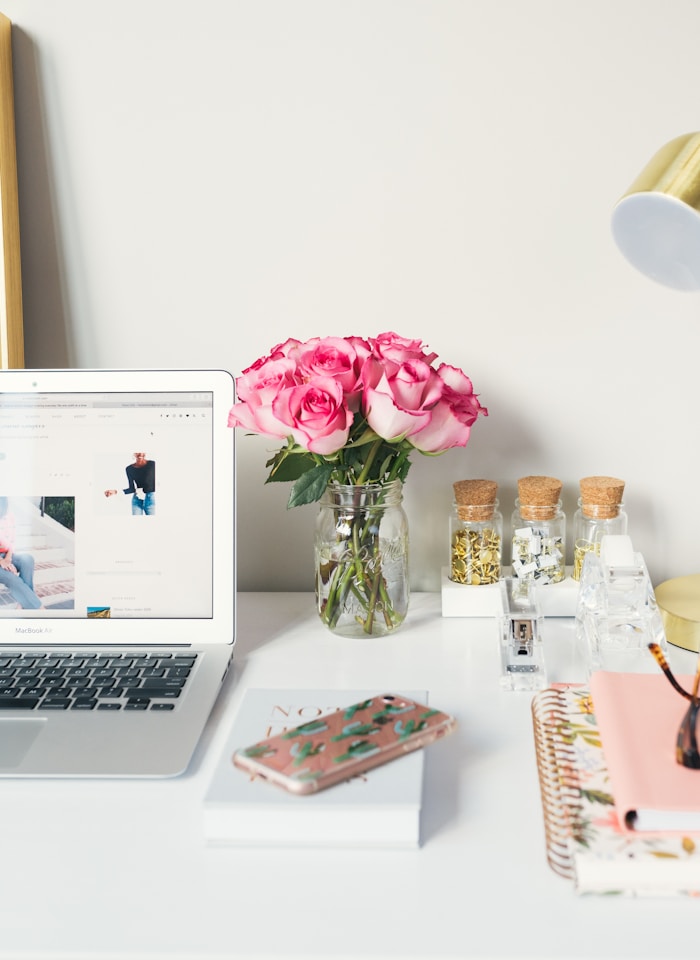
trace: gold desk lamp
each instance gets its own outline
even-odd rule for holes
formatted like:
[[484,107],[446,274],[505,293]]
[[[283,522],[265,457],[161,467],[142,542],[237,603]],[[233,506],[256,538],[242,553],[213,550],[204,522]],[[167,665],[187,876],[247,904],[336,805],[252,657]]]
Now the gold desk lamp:
[[[666,144],[654,155],[615,206],[612,217],[612,232],[619,249],[633,266],[652,279],[673,289],[689,291],[700,290],[700,133],[695,132],[678,137]],[[688,650],[700,652],[700,573],[668,580],[657,587],[655,593],[669,642]]]
[[655,154],[616,205],[612,217],[612,232],[618,247],[631,264],[644,274],[660,283],[678,290],[700,290],[700,133],[691,133],[676,138],[665,145]]

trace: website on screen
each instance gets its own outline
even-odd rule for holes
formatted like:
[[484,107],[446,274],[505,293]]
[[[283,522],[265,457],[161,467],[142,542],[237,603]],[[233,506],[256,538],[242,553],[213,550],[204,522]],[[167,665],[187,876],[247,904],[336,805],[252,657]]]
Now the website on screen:
[[212,396],[208,393],[153,393],[149,394],[0,394],[0,616],[140,618],[206,618],[212,616]]

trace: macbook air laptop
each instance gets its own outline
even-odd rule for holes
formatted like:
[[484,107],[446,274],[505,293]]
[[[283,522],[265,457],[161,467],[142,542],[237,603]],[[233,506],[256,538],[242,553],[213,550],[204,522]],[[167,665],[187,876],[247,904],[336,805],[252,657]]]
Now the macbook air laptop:
[[235,620],[234,517],[234,431],[226,424],[234,396],[234,380],[228,372],[205,370],[0,370],[0,777],[161,777],[177,775],[186,770],[232,659]]

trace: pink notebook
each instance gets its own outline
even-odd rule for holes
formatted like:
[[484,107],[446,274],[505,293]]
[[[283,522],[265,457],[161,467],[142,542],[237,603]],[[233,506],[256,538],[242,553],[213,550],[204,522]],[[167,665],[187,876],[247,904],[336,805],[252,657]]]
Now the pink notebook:
[[[590,690],[620,824],[632,831],[700,831],[700,771],[686,768],[676,762],[675,754],[677,731],[690,703],[674,690],[662,674],[639,674],[598,671],[591,675]],[[693,677],[679,676],[678,680],[685,689],[692,690]]]

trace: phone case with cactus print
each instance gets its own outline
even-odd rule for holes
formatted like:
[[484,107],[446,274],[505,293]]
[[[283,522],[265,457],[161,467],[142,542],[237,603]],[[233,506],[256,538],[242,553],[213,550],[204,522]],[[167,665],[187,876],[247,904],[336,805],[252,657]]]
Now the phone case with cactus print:
[[232,759],[235,766],[254,776],[260,777],[293,793],[310,794],[364,773],[372,768],[420,748],[453,731],[457,727],[454,718],[442,712],[400,695],[384,694],[364,700],[296,727],[235,752]]

